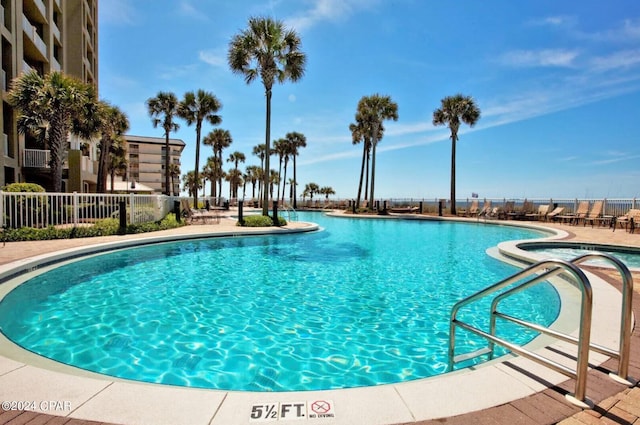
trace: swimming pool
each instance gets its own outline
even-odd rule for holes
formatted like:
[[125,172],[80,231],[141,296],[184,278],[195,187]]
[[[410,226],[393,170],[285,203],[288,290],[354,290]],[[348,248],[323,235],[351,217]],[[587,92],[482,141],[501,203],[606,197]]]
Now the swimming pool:
[[[320,223],[326,230],[312,234],[213,239],[159,244],[104,254],[62,266],[30,280],[14,289],[0,302],[0,329],[9,338],[31,351],[67,364],[121,378],[183,386],[256,391],[309,390],[366,386],[411,380],[443,373],[447,365],[448,316],[453,302],[516,271],[486,255],[485,250],[503,240],[539,237],[539,232],[517,228],[469,223],[330,218],[316,214],[299,218]],[[518,311],[520,316],[546,325],[555,319],[559,309],[559,298],[549,284],[524,292],[505,305],[505,311]],[[476,305],[464,313],[463,319],[483,327],[487,321],[487,305]],[[504,326],[500,329],[521,344],[535,335]],[[472,348],[481,342],[464,332],[457,339]]]
[[[546,258],[557,258],[565,260],[570,260],[578,256],[598,252],[613,255],[621,261],[630,269],[640,270],[640,249],[632,247],[613,246],[609,245],[578,242],[555,241],[551,243],[545,242],[526,243],[526,242],[518,244],[519,248],[538,254]],[[606,267],[611,267],[611,263],[601,260],[589,260],[584,264]]]

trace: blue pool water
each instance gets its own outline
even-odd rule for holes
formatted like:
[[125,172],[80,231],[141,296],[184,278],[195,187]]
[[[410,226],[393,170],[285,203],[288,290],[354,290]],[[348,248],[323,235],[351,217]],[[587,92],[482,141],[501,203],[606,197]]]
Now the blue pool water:
[[[613,255],[631,269],[640,269],[640,248],[606,246],[594,244],[578,243],[570,243],[560,242],[552,244],[541,244],[541,246],[522,246],[523,249],[544,255],[547,258],[557,258],[565,260],[571,260],[577,257],[585,254],[602,253]],[[584,264],[598,266],[612,266],[610,262],[596,259],[588,261]]]
[[[31,351],[60,362],[112,376],[143,381],[193,387],[256,391],[314,390],[376,385],[411,380],[444,373],[447,365],[448,321],[452,305],[458,300],[515,272],[514,268],[489,257],[484,251],[501,241],[539,237],[539,232],[511,227],[466,223],[334,218],[308,213],[298,219],[320,223],[324,231],[303,234],[234,238],[216,238],[151,245],[102,254],[53,269],[18,286],[0,302],[0,330],[13,341]],[[503,311],[547,325],[558,316],[559,298],[551,285],[545,284],[524,292],[504,303]],[[462,310],[462,319],[487,328],[488,301]],[[498,334],[520,343],[533,339],[534,334],[501,323]],[[484,342],[461,330],[457,338],[461,353],[475,349]]]

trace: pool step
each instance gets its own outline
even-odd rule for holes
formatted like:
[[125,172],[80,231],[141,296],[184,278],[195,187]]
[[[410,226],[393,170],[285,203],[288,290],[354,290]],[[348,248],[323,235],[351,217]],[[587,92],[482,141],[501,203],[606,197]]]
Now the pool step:
[[491,353],[491,349],[487,347],[486,347],[475,351],[463,354],[458,355],[454,357],[454,362],[456,363],[461,362],[475,358],[486,354],[490,354]]

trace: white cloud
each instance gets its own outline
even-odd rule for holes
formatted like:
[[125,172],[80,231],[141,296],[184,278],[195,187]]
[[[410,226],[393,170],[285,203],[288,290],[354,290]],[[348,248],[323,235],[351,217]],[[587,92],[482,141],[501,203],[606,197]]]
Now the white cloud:
[[214,50],[204,50],[198,52],[198,56],[200,60],[212,66],[217,67],[226,67],[227,61],[225,52],[221,49],[216,49]]
[[111,0],[99,2],[99,14],[100,18],[104,23],[120,25],[133,25],[137,20],[137,14],[131,2],[127,0]]
[[640,64],[640,49],[636,50],[627,50],[615,52],[607,56],[594,57],[590,62],[592,71],[606,71],[616,69],[633,67]]
[[190,1],[186,0],[182,0],[178,6],[178,12],[182,15],[191,18],[193,18],[204,21],[208,21],[209,20],[206,14],[198,10],[192,5]]
[[578,57],[579,53],[575,50],[553,49],[543,49],[541,50],[516,50],[505,53],[501,58],[502,63],[509,66],[520,67],[574,67],[574,60]]
[[323,21],[336,22],[342,21],[347,19],[358,10],[365,8],[369,8],[375,5],[378,1],[362,0],[313,0],[313,7],[298,15],[286,20],[286,26],[294,29],[300,32],[310,28]]
[[576,23],[576,19],[572,16],[560,15],[555,16],[550,16],[538,19],[531,20],[528,24],[534,26],[562,27],[570,26],[571,28]]

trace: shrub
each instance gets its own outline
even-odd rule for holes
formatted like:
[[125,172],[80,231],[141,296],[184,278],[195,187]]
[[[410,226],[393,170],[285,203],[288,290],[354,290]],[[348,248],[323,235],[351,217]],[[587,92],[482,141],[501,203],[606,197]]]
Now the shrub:
[[118,219],[111,218],[99,220],[92,226],[86,226],[66,228],[58,228],[51,226],[40,229],[26,227],[15,229],[7,229],[0,234],[3,241],[11,242],[14,241],[29,241],[42,240],[65,239],[115,235],[124,233],[126,234],[133,234],[164,230],[184,226],[185,222],[179,223],[177,222],[174,214],[169,214],[163,219],[157,222],[153,222],[127,225],[125,232],[121,232]]
[[17,192],[45,192],[45,189],[41,186],[37,184],[33,183],[12,183],[3,187],[3,191],[16,193]]
[[[250,215],[244,217],[243,223],[238,222],[237,225],[244,227],[270,227],[274,225],[272,218],[268,216],[258,215]],[[283,226],[287,224],[286,220],[282,217],[278,217],[279,225]]]

